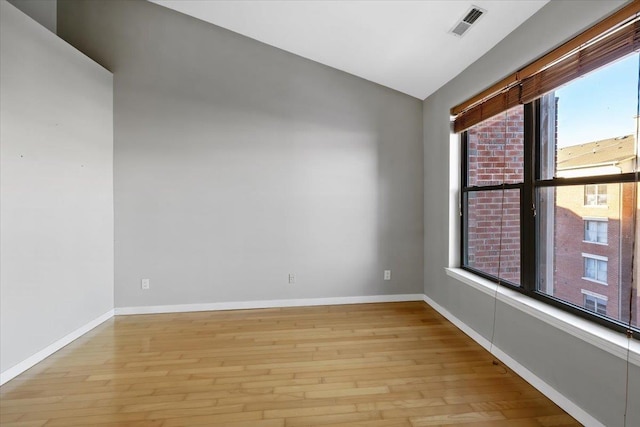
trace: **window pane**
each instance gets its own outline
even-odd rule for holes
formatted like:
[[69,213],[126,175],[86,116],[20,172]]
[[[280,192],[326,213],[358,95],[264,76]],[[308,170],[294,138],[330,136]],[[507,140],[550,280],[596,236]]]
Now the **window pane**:
[[596,222],[598,227],[597,232],[597,242],[600,243],[606,244],[608,242],[607,238],[608,232],[608,226],[607,222]]
[[524,128],[523,113],[524,107],[520,105],[472,127],[468,131],[467,147],[468,155],[468,186],[479,186],[523,182],[523,140]]
[[606,283],[607,281],[607,271],[608,261],[597,260],[597,275],[596,280]]
[[584,295],[584,308],[590,311],[592,311],[605,316],[607,315],[607,300],[603,298],[596,297],[592,295]]
[[608,201],[607,192],[607,184],[594,184],[592,185],[587,185],[583,188],[585,189],[584,194],[584,206],[606,206]]
[[595,280],[597,275],[596,270],[596,260],[591,258],[585,258],[584,263],[584,277]]
[[596,309],[595,298],[585,295],[585,307],[587,310],[594,311],[595,313]]
[[584,260],[584,278],[599,281],[607,285],[607,268],[608,260],[600,260],[587,256],[583,254]]
[[[636,122],[638,95],[638,72],[640,53],[635,53],[606,66],[570,83],[555,91],[544,96],[541,101],[542,128],[541,133],[541,178],[588,176],[614,174],[633,171],[635,160],[634,136],[636,132]],[[606,195],[595,193],[585,193],[585,205],[607,205]]]
[[607,311],[607,307],[606,302],[602,301],[598,303],[596,311],[598,314],[605,315],[606,317]]
[[[632,270],[632,259],[634,251],[638,251],[638,246],[634,247],[634,234],[638,232],[634,224],[638,205],[636,183],[611,183],[607,185],[609,202],[606,208],[595,206],[585,206],[582,202],[586,187],[581,185],[541,188],[537,189],[537,226],[539,238],[538,253],[538,291],[591,311],[600,313],[624,323],[629,322],[629,313],[633,314],[633,325],[638,326],[640,299],[636,292],[630,308],[630,291],[632,285],[640,280],[638,269]],[[606,298],[586,297],[585,292],[600,295]],[[598,217],[607,218],[607,222],[583,218]],[[590,242],[594,239],[608,244],[595,245]],[[590,303],[588,298],[595,298]]]
[[467,210],[466,257],[465,265],[514,284],[520,285],[520,193],[518,189],[505,190],[479,191],[466,193],[465,201]]
[[585,232],[584,237],[584,241],[588,242],[606,244],[607,242],[607,222],[602,220],[584,220],[584,228]]
[[585,224],[585,240],[590,242],[594,242],[596,240],[597,236],[597,232],[594,228],[594,222],[592,221],[586,221]]

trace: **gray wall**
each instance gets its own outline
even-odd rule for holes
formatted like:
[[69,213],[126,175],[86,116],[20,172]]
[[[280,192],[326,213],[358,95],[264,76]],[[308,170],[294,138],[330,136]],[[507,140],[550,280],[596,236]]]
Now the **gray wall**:
[[[422,203],[422,103],[418,100],[148,2],[140,1],[59,1],[58,32],[66,40],[114,72],[116,307],[217,302],[416,293],[422,293],[423,218]],[[139,289],[142,277],[152,280],[149,292]],[[383,269],[392,269],[392,281],[383,281]],[[297,284],[287,284],[288,273],[295,273]]]
[[0,1],[0,173],[0,371],[4,372],[58,340],[113,309],[113,278],[112,75],[4,0]]
[[[486,338],[490,340],[493,320],[493,299],[444,274],[444,267],[458,265],[458,218],[457,214],[458,158],[457,145],[450,142],[449,109],[578,33],[622,5],[623,1],[552,1],[493,49],[446,85],[425,100],[424,105],[425,234],[425,279],[424,290],[427,295]],[[622,426],[626,366],[623,360],[592,346],[511,307],[497,303],[495,344],[546,382],[607,426]],[[640,425],[640,368],[631,365],[630,415],[627,425]]]
[[8,0],[8,2],[12,4],[40,24],[54,33],[56,33],[57,21],[57,0]]

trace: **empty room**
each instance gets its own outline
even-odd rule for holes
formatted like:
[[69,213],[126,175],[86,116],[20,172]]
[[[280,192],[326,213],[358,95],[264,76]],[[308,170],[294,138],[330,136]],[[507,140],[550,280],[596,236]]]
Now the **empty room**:
[[640,427],[640,145],[640,0],[246,0],[0,0],[0,426],[297,426]]

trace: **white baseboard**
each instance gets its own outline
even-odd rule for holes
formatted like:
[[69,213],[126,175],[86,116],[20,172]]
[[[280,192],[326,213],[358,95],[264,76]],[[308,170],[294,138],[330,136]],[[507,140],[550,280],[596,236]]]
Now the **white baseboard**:
[[0,374],[0,385],[7,382],[115,315],[124,315],[185,312],[247,309],[309,306],[355,304],[385,302],[424,301],[484,348],[489,351],[497,358],[585,426],[594,427],[605,427],[604,425],[507,354],[498,348],[477,332],[430,298],[422,294],[398,294],[394,295],[385,295],[342,297],[298,299],[231,302],[133,307],[116,308],[107,312],[9,369]]
[[555,389],[507,354],[495,346],[491,346],[490,341],[485,338],[451,313],[424,294],[424,301],[471,338],[511,369],[573,417],[585,426],[594,427],[606,427],[584,410]]
[[2,385],[35,365],[46,358],[88,332],[114,316],[114,310],[112,309],[107,312],[70,333],[26,359],[10,368],[0,374],[0,385]]
[[347,297],[312,298],[302,299],[268,300],[209,303],[172,305],[126,307],[115,308],[115,315],[125,315],[148,314],[167,313],[209,311],[268,308],[334,305],[386,302],[423,301],[424,294],[395,294],[393,295],[357,296]]

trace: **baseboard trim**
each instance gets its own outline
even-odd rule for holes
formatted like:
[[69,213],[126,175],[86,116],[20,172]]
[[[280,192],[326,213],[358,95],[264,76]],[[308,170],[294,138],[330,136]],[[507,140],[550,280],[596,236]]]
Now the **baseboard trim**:
[[584,410],[547,383],[496,346],[491,346],[491,342],[485,338],[432,299],[424,294],[424,301],[471,338],[511,369],[573,417],[585,426],[596,427],[606,427],[600,422]]
[[581,423],[588,426],[601,427],[605,426],[577,405],[496,346],[491,346],[490,341],[485,338],[432,299],[423,294],[396,294],[387,295],[297,299],[250,301],[153,306],[125,307],[112,309],[31,356],[0,374],[0,385],[4,384],[101,324],[116,315],[126,315],[187,312],[289,307],[354,304],[385,302],[424,301],[471,338],[488,351]]
[[391,295],[360,296],[298,299],[270,300],[246,301],[210,303],[170,305],[127,307],[115,308],[115,315],[130,315],[207,311],[216,311],[248,309],[292,307],[355,304],[367,303],[390,302],[423,301],[424,294],[395,294]]
[[29,357],[10,368],[0,374],[0,385],[2,385],[29,369],[38,363],[67,345],[114,316],[114,309],[111,309],[102,315],[82,326]]

